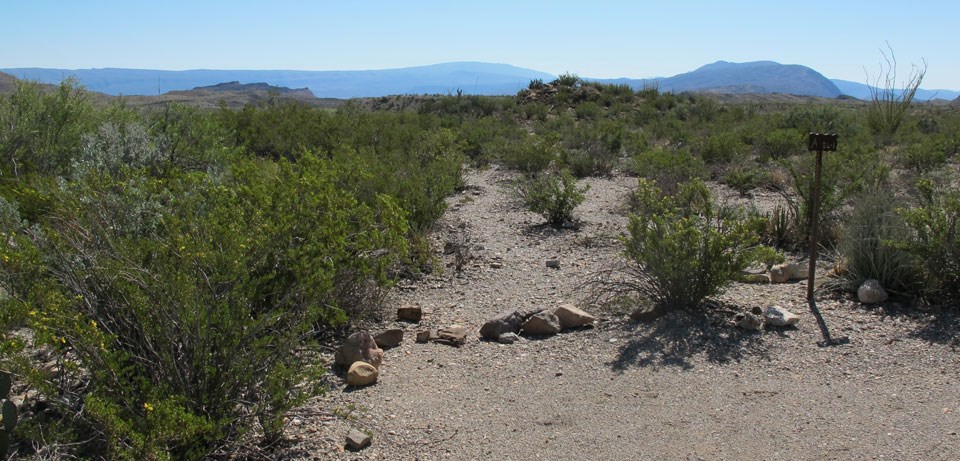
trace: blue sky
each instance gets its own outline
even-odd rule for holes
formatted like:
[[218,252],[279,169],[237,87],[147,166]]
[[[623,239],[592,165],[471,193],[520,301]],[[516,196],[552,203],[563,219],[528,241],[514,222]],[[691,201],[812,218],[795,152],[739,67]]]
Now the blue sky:
[[557,74],[567,72],[594,78],[672,76],[718,60],[739,62],[765,60],[810,66],[829,77],[864,82],[867,73],[877,75],[881,49],[888,41],[896,53],[902,78],[925,57],[929,67],[923,87],[960,90],[960,39],[956,31],[960,23],[959,1],[752,1],[521,1],[491,0],[474,2],[438,1],[368,1],[132,0],[1,0],[4,22],[0,30],[0,67],[200,69],[259,69],[348,70],[396,68],[456,61],[477,61],[505,63]]

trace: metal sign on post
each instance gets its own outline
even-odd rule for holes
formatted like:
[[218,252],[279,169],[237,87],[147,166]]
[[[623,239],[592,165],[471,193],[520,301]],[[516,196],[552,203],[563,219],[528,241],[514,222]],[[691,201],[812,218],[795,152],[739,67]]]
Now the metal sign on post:
[[837,341],[832,340],[825,322],[816,305],[814,294],[815,283],[816,265],[818,255],[820,196],[822,169],[822,160],[823,152],[829,152],[836,151],[838,142],[838,134],[809,133],[808,140],[808,151],[816,151],[814,182],[812,196],[810,223],[810,239],[808,277],[807,298],[810,308],[816,319],[824,339],[821,345],[827,346],[847,342],[848,338],[842,338]]

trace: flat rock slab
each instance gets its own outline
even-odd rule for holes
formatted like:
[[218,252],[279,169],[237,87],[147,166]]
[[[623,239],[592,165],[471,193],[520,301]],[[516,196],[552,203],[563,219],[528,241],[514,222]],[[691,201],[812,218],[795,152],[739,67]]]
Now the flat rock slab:
[[347,448],[354,450],[360,450],[370,445],[372,441],[372,436],[364,432],[357,429],[352,429],[347,435],[345,440]]

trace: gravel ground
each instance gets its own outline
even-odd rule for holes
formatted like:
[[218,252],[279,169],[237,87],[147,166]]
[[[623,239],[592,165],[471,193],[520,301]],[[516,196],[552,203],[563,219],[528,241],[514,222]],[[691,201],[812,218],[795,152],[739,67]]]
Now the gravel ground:
[[[703,315],[670,314],[648,324],[631,323],[624,312],[603,311],[584,303],[583,281],[618,258],[615,237],[625,229],[623,201],[635,183],[635,178],[590,179],[586,202],[577,209],[579,228],[554,231],[511,201],[504,185],[509,173],[494,169],[471,173],[468,190],[450,200],[451,206],[433,239],[438,251],[446,240],[468,238],[473,250],[460,275],[450,266],[442,274],[402,284],[390,295],[389,308],[417,303],[426,311],[421,324],[386,322],[377,328],[398,327],[407,330],[403,345],[387,351],[378,384],[363,389],[346,388],[342,371],[329,374],[333,390],[292,412],[287,444],[270,458],[375,460],[694,459],[960,459],[960,357],[957,350],[958,321],[949,309],[917,313],[891,302],[870,309],[847,297],[824,292],[817,302],[834,336],[849,336],[849,344],[824,348],[816,346],[821,334],[805,302],[806,282],[772,285],[736,284],[714,301],[718,308]],[[506,308],[545,308],[572,301],[599,318],[595,327],[509,345],[479,340],[476,333],[483,321]],[[745,333],[732,325],[733,312],[776,303],[801,316],[798,327]],[[413,343],[416,330],[454,325],[464,325],[472,334],[463,347]],[[357,453],[344,449],[344,436],[354,427],[373,434],[373,444]],[[559,259],[560,269],[545,267],[546,259]]]

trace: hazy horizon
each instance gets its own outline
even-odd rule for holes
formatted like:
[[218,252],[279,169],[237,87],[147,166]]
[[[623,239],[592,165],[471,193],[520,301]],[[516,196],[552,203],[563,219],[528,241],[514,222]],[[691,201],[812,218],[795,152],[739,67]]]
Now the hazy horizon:
[[912,17],[905,15],[902,3],[809,1],[802,6],[751,1],[717,3],[692,1],[650,5],[635,2],[600,1],[589,4],[567,1],[510,3],[502,0],[466,5],[432,1],[317,4],[292,0],[266,1],[226,1],[143,3],[111,0],[63,2],[44,0],[4,5],[11,22],[0,31],[0,68],[34,67],[67,69],[126,68],[169,70],[367,70],[413,67],[450,62],[483,62],[507,64],[557,75],[568,72],[592,78],[647,78],[677,75],[719,60],[741,62],[768,60],[811,67],[829,78],[862,82],[879,74],[880,50],[892,45],[899,65],[898,84],[908,76],[911,64],[929,64],[922,88],[960,90],[960,63],[952,46],[952,23],[960,14],[960,3],[929,2]]

